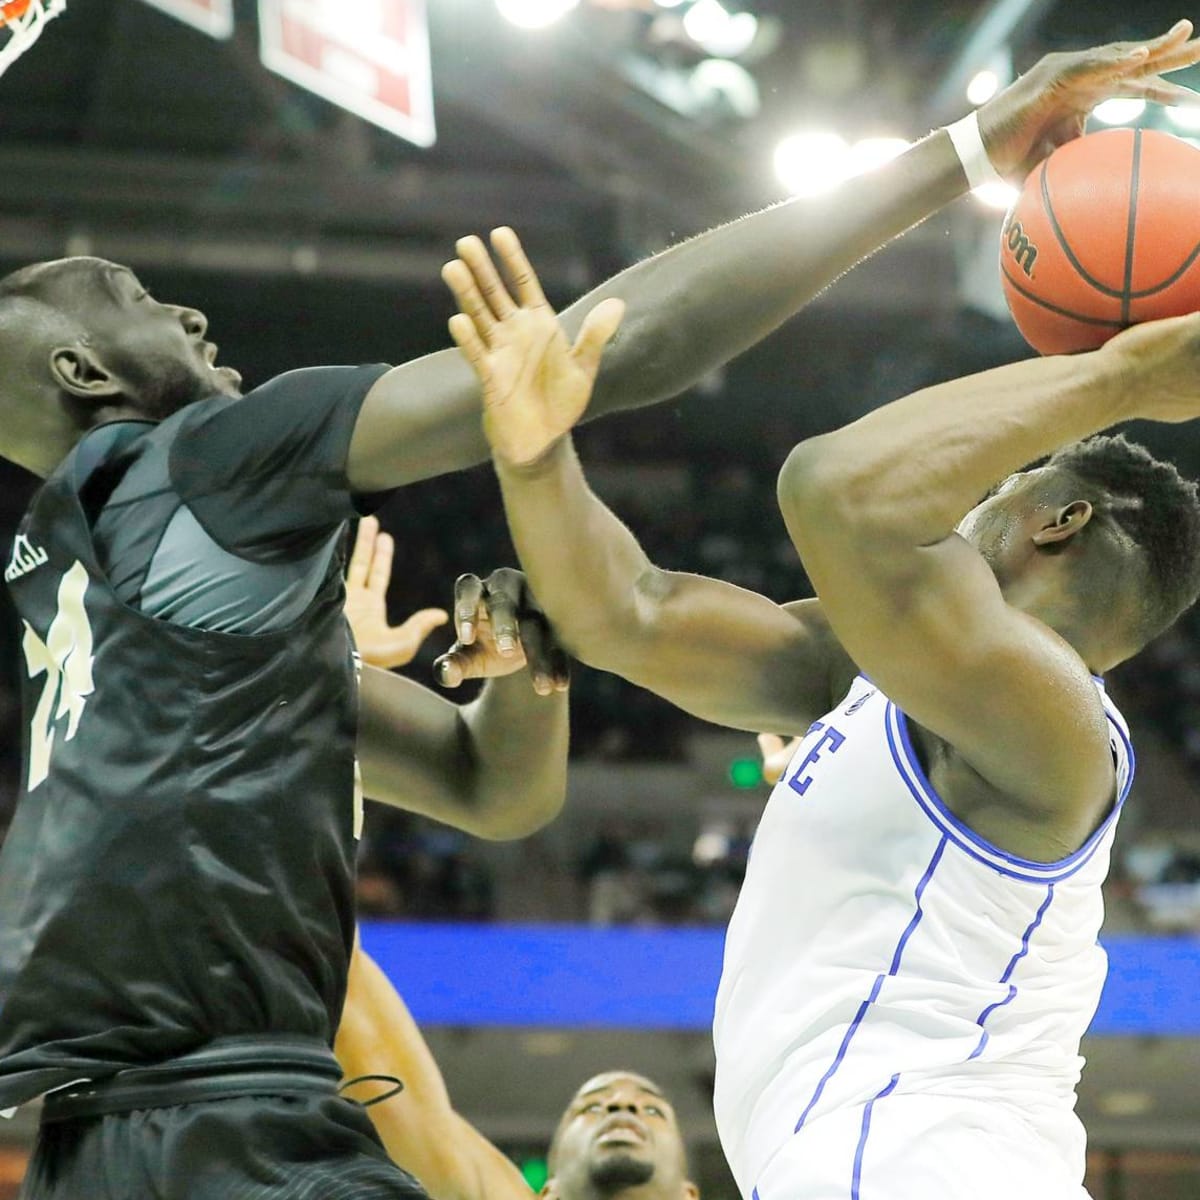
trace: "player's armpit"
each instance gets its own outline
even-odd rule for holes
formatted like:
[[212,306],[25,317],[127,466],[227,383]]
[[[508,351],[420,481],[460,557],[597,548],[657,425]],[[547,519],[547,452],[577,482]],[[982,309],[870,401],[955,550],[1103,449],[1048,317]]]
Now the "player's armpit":
[[577,651],[584,662],[613,672],[661,696],[690,713],[712,723],[753,732],[802,733],[836,701],[835,691],[854,674],[815,599],[781,606],[759,594],[716,579],[654,568],[639,576],[627,623],[591,631]]
[[833,631],[867,676],[910,718],[950,745],[992,787],[1012,800],[1024,820],[1043,824],[1081,845],[1113,800],[1115,776],[1104,709],[1088,669],[1073,648],[1048,626],[1006,603],[992,570],[974,548],[955,533],[931,546],[901,551],[835,525],[807,534],[794,530]]

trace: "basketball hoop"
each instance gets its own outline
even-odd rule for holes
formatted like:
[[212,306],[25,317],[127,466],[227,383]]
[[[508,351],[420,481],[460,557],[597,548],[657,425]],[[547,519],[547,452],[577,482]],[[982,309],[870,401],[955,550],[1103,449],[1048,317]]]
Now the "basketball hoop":
[[47,22],[65,10],[67,0],[0,0],[0,75],[4,72],[16,59],[33,45],[41,34]]

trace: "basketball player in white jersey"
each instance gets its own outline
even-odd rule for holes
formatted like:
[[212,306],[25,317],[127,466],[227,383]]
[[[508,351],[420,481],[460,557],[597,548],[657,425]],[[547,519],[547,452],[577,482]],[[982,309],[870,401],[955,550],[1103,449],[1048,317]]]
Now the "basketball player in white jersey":
[[723,1144],[745,1200],[1081,1200],[1085,1138],[1074,1112],[1080,1039],[1095,1012],[1107,965],[1097,941],[1111,842],[1134,768],[1127,731],[1100,678],[1173,622],[1200,592],[1200,503],[1195,486],[1136,445],[1097,432],[1132,417],[1179,423],[1200,416],[1200,315],[1134,328],[1095,353],[1023,362],[924,390],[792,451],[779,481],[782,513],[820,598],[782,606],[717,580],[659,570],[586,484],[567,433],[583,413],[601,354],[623,316],[619,299],[604,302],[572,349],[525,263],[510,259],[517,301],[493,279],[452,273],[461,310],[451,329],[485,388],[485,426],[521,564],[565,646],[584,662],[613,671],[720,725],[805,735],[767,805],[729,932],[716,1014],[716,1115]]

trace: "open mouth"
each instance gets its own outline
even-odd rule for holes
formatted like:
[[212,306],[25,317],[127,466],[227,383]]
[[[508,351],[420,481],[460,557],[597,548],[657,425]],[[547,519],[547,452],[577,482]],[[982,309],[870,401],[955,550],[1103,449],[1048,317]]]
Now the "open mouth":
[[632,1123],[621,1121],[603,1129],[597,1138],[597,1144],[601,1146],[634,1145],[642,1145],[646,1140],[646,1135],[644,1131]]

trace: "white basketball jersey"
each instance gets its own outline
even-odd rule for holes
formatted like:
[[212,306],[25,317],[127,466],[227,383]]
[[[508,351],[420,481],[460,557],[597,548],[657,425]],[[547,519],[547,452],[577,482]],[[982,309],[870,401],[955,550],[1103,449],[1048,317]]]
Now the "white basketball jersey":
[[800,1131],[813,1129],[825,1115],[910,1094],[989,1101],[1026,1118],[1083,1177],[1084,1135],[1074,1111],[1080,1039],[1095,1014],[1108,964],[1097,938],[1103,917],[1102,890],[1118,815],[1131,783],[1134,761],[1124,720],[1102,691],[1118,775],[1118,802],[1108,819],[1076,854],[1050,865],[1020,859],[991,845],[956,818],[933,790],[912,748],[905,716],[861,676],[842,703],[809,730],[770,799],[755,838],[745,882],[729,928],[714,1027],[717,1062],[715,1113],[723,1146],[743,1195],[750,1198],[768,1162]]

